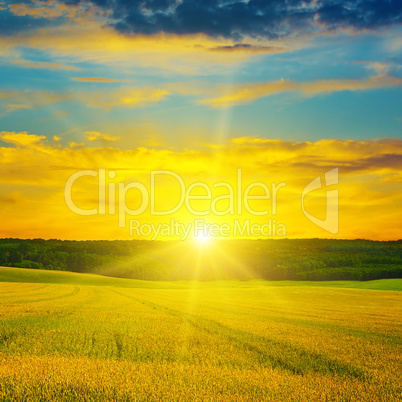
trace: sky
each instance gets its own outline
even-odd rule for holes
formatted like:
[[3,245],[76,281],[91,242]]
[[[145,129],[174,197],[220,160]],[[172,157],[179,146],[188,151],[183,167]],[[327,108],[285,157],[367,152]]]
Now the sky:
[[[83,239],[180,239],[178,233],[148,235],[130,231],[130,219],[151,226],[171,224],[171,219],[186,225],[198,218],[193,210],[209,212],[199,216],[209,224],[228,225],[233,229],[236,221],[282,226],[286,233],[235,235],[232,229],[227,237],[356,238],[388,240],[401,238],[402,131],[402,2],[389,0],[271,1],[123,0],[0,1],[0,204],[0,237]],[[159,174],[155,189],[156,202],[165,212],[179,203],[183,192],[178,176],[186,189],[196,182],[193,194],[204,195],[211,191],[211,200],[188,200],[184,193],[183,205],[172,214],[152,214],[150,203],[145,209],[144,192],[151,193],[151,172],[164,170],[177,175]],[[325,173],[338,169],[336,226],[329,231],[310,219],[312,214],[322,221],[334,218],[326,208],[330,202],[325,187]],[[244,204],[244,189],[256,182],[265,184],[271,191],[274,184],[286,183],[278,193],[275,214],[272,190],[269,198],[249,200],[253,213],[244,208],[239,213],[238,204]],[[98,174],[77,179],[72,187],[74,204],[85,210],[98,209],[93,215],[81,215],[71,210],[66,199],[66,183],[72,174],[86,169]],[[124,193],[125,198],[98,190],[102,168],[108,173],[105,183],[107,189],[140,183]],[[213,186],[224,181],[234,190],[233,211],[230,198],[212,201],[224,193],[224,187]],[[303,189],[318,176],[323,186],[303,197]],[[262,185],[251,190],[251,196],[267,194]],[[124,210],[125,226],[119,227],[120,212]],[[242,189],[238,188],[239,168],[242,173]],[[103,214],[101,205],[103,198],[108,207]],[[254,213],[269,210],[265,215]]]

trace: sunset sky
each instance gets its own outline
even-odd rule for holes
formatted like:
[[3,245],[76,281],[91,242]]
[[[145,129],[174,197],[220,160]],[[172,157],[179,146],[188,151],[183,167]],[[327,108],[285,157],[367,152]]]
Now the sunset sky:
[[[83,239],[132,239],[127,227],[120,229],[115,215],[77,216],[65,204],[64,188],[69,176],[80,170],[113,170],[117,175],[107,183],[141,182],[149,189],[151,170],[170,170],[181,176],[187,186],[200,181],[210,187],[222,181],[235,185],[239,168],[243,170],[243,189],[252,182],[287,183],[279,192],[277,214],[253,216],[244,212],[219,216],[211,213],[203,217],[208,223],[231,224],[236,218],[262,224],[270,218],[286,226],[286,238],[318,237],[388,239],[402,239],[402,2],[389,0],[276,1],[144,0],[39,1],[0,2],[0,237]],[[327,232],[307,219],[301,208],[302,191],[309,182],[335,168],[339,168],[339,231],[335,234]],[[98,207],[97,179],[87,177],[76,182],[73,195],[75,202],[86,209]],[[178,196],[177,182],[164,178],[158,185],[157,201],[166,208],[174,204]],[[152,216],[148,208],[138,219],[149,224],[167,223],[171,218],[188,223],[195,219],[184,207],[171,216]],[[322,220],[325,216],[325,188],[305,200],[308,211]],[[139,194],[133,189],[127,199],[131,209],[137,208]],[[254,209],[264,210],[263,201],[257,200]],[[201,210],[209,207],[203,201],[197,205]]]

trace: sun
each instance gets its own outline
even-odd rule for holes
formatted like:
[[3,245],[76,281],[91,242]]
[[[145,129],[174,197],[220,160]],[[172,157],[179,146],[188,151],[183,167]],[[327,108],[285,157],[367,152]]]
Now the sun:
[[194,237],[195,242],[199,245],[206,245],[211,241],[211,237],[203,233],[199,233],[198,235]]

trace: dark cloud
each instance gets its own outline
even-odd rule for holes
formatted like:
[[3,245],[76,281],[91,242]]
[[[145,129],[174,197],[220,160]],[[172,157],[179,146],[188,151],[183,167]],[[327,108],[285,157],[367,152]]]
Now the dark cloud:
[[0,13],[0,35],[3,36],[11,35],[25,31],[29,31],[49,24],[49,22],[44,19],[36,19],[29,16],[16,16],[6,11],[2,10]]
[[266,46],[258,46],[250,44],[236,44],[232,46],[220,46],[208,49],[211,51],[216,52],[224,52],[228,53],[233,52],[238,52],[261,53],[277,53],[286,51],[286,49],[278,47]]
[[312,32],[323,28],[334,29],[342,27],[349,27],[357,29],[374,29],[384,26],[402,23],[402,0],[286,0],[251,0],[247,1],[231,0],[65,0],[65,4],[86,4],[93,5],[111,12],[110,25],[114,26],[118,31],[128,34],[132,33],[151,34],[157,33],[194,34],[201,33],[216,37],[229,37],[235,39],[240,39],[246,36],[272,38],[285,37],[298,32]]

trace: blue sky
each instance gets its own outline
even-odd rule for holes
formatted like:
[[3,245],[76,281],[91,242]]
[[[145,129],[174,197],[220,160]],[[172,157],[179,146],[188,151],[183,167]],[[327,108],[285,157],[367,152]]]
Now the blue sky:
[[[74,3],[30,1],[3,3],[2,11],[4,49],[0,61],[0,86],[2,93],[0,119],[1,129],[5,131],[24,131],[49,137],[61,136],[61,143],[86,143],[85,131],[96,131],[126,139],[119,142],[120,147],[147,145],[149,135],[156,136],[172,146],[180,147],[183,136],[194,136],[199,141],[219,142],[224,137],[254,136],[299,141],[313,141],[321,138],[368,139],[383,137],[400,137],[402,130],[402,116],[399,105],[402,99],[402,55],[400,13],[397,2],[383,2],[383,7],[376,6],[377,18],[371,17],[372,2],[356,1],[347,18],[339,12],[342,2],[332,2],[332,8],[318,2],[291,2],[286,9],[283,2],[232,2],[230,7],[212,1],[201,10],[195,2],[146,1],[148,12],[144,14],[134,2],[78,2]],[[240,86],[277,82],[281,80],[308,85],[323,81],[324,88],[313,94],[302,93],[298,90],[283,90],[217,106],[207,103],[223,91],[226,95]],[[369,88],[347,88],[334,91],[325,89],[325,81],[366,81],[375,76],[392,77],[395,82],[385,83],[386,79]],[[227,26],[212,28],[205,20],[193,25],[176,19],[182,14],[192,15],[191,7],[226,22]],[[132,89],[148,93],[154,90],[166,91],[164,95],[151,100],[138,99],[130,104],[115,104]],[[267,12],[266,24],[250,28],[248,22]],[[158,19],[167,7],[176,10],[167,14],[172,21],[158,24]],[[230,23],[222,14],[222,7],[230,15],[239,21]],[[280,25],[280,18],[289,20],[286,31]],[[92,82],[74,81],[74,78],[92,78]],[[245,8],[242,16],[236,14],[236,7]],[[92,45],[98,35],[100,39],[92,53]],[[108,83],[94,78],[117,80]],[[228,48],[232,51],[204,51]],[[123,4],[129,10],[122,14]]]

